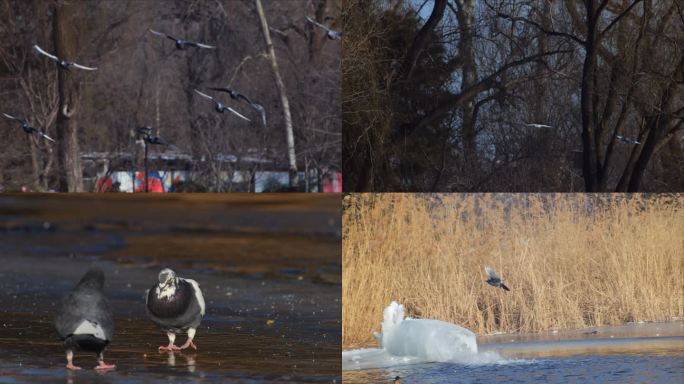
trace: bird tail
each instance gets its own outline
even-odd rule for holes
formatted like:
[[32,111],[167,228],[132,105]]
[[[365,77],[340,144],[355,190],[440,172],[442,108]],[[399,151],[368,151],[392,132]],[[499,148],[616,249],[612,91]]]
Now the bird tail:
[[505,284],[501,283],[500,285],[502,289],[507,290],[505,291],[510,291],[510,290]]

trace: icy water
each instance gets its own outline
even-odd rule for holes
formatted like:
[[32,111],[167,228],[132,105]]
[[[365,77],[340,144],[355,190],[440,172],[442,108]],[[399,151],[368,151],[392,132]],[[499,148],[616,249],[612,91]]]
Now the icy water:
[[381,364],[384,368],[357,370],[350,360],[343,361],[343,383],[391,383],[399,375],[401,383],[491,383],[495,382],[518,383],[542,382],[553,383],[684,383],[684,322],[679,321],[664,324],[634,324],[618,327],[602,327],[552,334],[487,336],[478,338],[479,353],[470,364],[436,363],[413,363],[408,359],[397,359],[391,364]]
[[[298,382],[323,383],[340,382],[341,294],[339,196],[230,196],[221,195],[164,197],[76,196],[0,196],[0,383],[101,383],[233,382],[237,383]],[[115,315],[115,338],[105,352],[106,362],[117,364],[116,370],[99,375],[91,369],[96,363],[94,354],[76,353],[75,364],[83,367],[84,371],[67,372],[63,350],[52,325],[56,301],[66,294],[90,265],[98,265],[106,271],[105,291]],[[159,269],[168,265],[181,275],[198,281],[204,293],[208,311],[194,340],[199,350],[180,353],[157,353],[157,347],[167,342],[165,334],[146,318],[143,294],[154,283]],[[175,342],[186,340],[183,334]]]

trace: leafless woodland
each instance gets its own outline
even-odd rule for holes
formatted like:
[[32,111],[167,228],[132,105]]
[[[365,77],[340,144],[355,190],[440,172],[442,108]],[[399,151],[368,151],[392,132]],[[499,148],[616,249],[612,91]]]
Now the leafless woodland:
[[347,191],[684,191],[684,4],[675,0],[434,0],[374,1],[352,0],[345,2],[343,13],[345,32],[343,66],[343,167]]
[[[124,166],[120,154],[133,153],[139,160],[142,147],[135,128],[147,125],[172,145],[150,151],[174,151],[192,156],[193,181],[214,192],[244,189],[218,176],[250,167],[239,159],[250,156],[268,159],[275,168],[339,170],[341,153],[341,46],[305,20],[308,15],[337,27],[340,2],[336,0],[178,0],[160,1],[120,0],[84,1],[62,0],[1,0],[0,5],[0,111],[27,118],[31,124],[58,140],[53,144],[34,135],[26,135],[14,121],[0,118],[0,185],[3,190],[16,190],[23,187],[31,190],[92,191],[94,186],[83,179],[90,172],[81,160],[83,153],[107,153],[110,172]],[[259,124],[260,118],[247,106],[234,101],[226,94],[213,94],[227,105],[250,117],[252,122],[215,112],[212,104],[193,93],[193,88],[204,89],[210,86],[230,86],[263,105],[269,118],[266,127]],[[258,11],[261,4],[291,114],[294,164],[289,161],[285,115]],[[59,70],[57,64],[32,50],[34,44],[69,60],[98,67],[97,71]],[[174,42],[148,33],[150,28],[190,40],[216,45],[216,49],[175,50]],[[227,154],[238,160],[229,164],[217,160]]]

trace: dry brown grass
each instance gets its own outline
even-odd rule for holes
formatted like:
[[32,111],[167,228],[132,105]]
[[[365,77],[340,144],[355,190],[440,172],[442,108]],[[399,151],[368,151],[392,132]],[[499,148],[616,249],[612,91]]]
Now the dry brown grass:
[[[345,197],[343,253],[343,346],[347,348],[370,343],[372,330],[378,330],[383,308],[393,299],[406,304],[414,316],[444,320],[462,325],[480,334],[495,332],[527,332],[615,324],[641,320],[661,321],[684,316],[684,195],[667,196],[559,194],[531,195],[466,195],[358,194]],[[483,268],[490,265],[512,290],[508,292],[486,285]]]

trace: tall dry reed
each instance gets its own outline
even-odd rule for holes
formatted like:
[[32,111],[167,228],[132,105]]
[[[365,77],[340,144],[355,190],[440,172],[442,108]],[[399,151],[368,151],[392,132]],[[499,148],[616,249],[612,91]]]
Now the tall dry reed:
[[[600,325],[612,325],[641,320],[661,321],[684,316],[684,195],[666,196],[562,194],[527,195],[515,194],[423,195],[415,194],[346,195],[343,220],[343,346],[347,348],[371,343],[371,331],[379,330],[383,308],[393,299],[405,304],[413,316],[443,320],[462,325],[480,334],[496,332],[529,332]],[[509,293],[485,283],[484,266],[491,266],[511,289]]]

